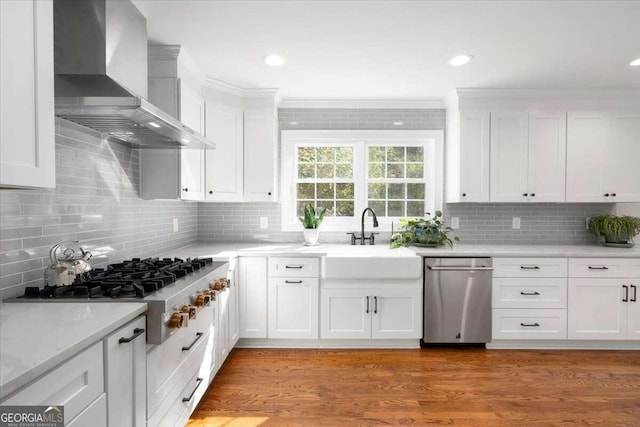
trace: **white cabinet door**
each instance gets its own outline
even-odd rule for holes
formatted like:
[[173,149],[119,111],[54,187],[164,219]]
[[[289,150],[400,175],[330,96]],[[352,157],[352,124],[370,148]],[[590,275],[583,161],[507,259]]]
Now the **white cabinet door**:
[[640,295],[638,294],[640,286],[640,278],[631,278],[629,285],[629,296],[627,304],[628,315],[627,316],[627,340],[640,340]]
[[568,339],[574,339],[613,340],[626,339],[627,331],[627,308],[629,304],[622,301],[624,295],[623,280],[617,279],[606,279],[570,278],[568,284]]
[[323,289],[321,293],[321,338],[337,338],[360,339],[367,339],[371,338],[371,315],[373,302],[368,290],[356,289]]
[[527,201],[527,157],[528,121],[527,114],[522,112],[491,112],[491,119],[490,150],[491,154],[490,171],[490,202],[522,202]]
[[640,111],[632,112],[612,113],[610,119],[610,137],[602,161],[605,175],[604,186],[605,194],[609,193],[612,202],[640,202],[640,178],[637,173],[640,166]]
[[372,338],[377,339],[389,339],[418,338],[422,337],[422,288],[415,289],[376,289],[372,291],[373,295],[372,299]]
[[31,0],[27,1],[0,1],[0,187],[34,187],[55,188],[54,91],[53,45],[53,9],[51,0]]
[[206,105],[205,136],[216,144],[216,150],[206,150],[205,184],[206,190],[205,201],[237,202],[243,200],[243,113],[241,109],[228,107],[207,101]]
[[186,83],[184,79],[180,78],[179,80],[179,97],[180,103],[179,108],[180,116],[179,118],[182,123],[197,133],[204,134],[204,110],[205,108],[204,99],[200,91]]
[[460,143],[459,150],[460,162],[459,167],[460,191],[459,202],[489,202],[489,181],[490,173],[489,169],[490,137],[490,117],[489,112],[483,111],[477,112],[460,112]]
[[105,339],[105,363],[108,423],[109,427],[146,426],[146,347],[145,316],[140,317],[121,328]]
[[244,115],[244,195],[245,201],[276,201],[276,171],[277,121],[274,109],[246,109]]
[[319,282],[317,278],[270,278],[268,292],[268,338],[277,338],[318,339],[318,313],[319,301],[318,290]]
[[267,257],[241,257],[238,262],[239,272],[239,310],[240,330],[239,334],[240,338],[267,338]]
[[204,159],[206,150],[200,149],[184,149],[180,151],[180,160],[181,166],[180,170],[181,180],[181,199],[186,200],[195,200],[197,201],[204,200]]
[[218,337],[219,353],[219,362],[221,366],[226,359],[231,350],[229,331],[229,290],[226,288],[221,291],[218,294],[219,309],[218,314],[219,333]]
[[528,183],[527,188],[528,200],[532,202],[565,202],[566,148],[566,112],[537,112],[529,114],[528,157]]
[[229,314],[228,323],[228,334],[230,350],[234,348],[239,339],[239,333],[240,329],[239,324],[239,280],[238,282],[239,272],[237,267],[233,271],[233,276],[231,279],[228,290],[229,292],[227,308]]
[[602,160],[610,157],[606,152],[608,145],[609,123],[609,115],[605,112],[569,112],[567,117],[567,141],[566,202],[603,202],[612,201],[605,194],[603,179],[603,168],[608,167],[608,162]]

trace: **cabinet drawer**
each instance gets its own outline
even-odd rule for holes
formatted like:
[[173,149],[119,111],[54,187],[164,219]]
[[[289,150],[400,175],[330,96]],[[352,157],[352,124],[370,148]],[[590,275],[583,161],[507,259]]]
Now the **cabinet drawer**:
[[613,278],[624,278],[628,277],[631,263],[629,259],[603,258],[571,258],[569,261],[569,277],[573,277],[596,278],[600,277]]
[[1,405],[63,405],[65,409],[65,419],[72,420],[77,416],[99,396],[104,392],[103,357],[103,344],[99,342],[33,382],[11,397],[3,401]]
[[289,258],[279,257],[269,257],[268,271],[269,277],[318,277],[319,269],[319,258],[303,258],[293,257]]
[[74,419],[65,426],[69,427],[107,427],[107,416],[106,409],[107,401],[106,394],[103,393],[100,397],[84,410]]
[[[208,382],[206,378],[199,377],[197,372],[188,378],[184,387],[170,400],[168,399],[163,405],[147,422],[147,427],[171,427],[186,424],[190,415],[207,389]],[[184,401],[190,398],[190,400]]]
[[493,258],[493,277],[561,277],[567,277],[567,258]]
[[493,278],[492,301],[492,308],[566,308],[567,304],[567,278]]
[[567,339],[567,310],[563,309],[493,309],[492,322],[492,339],[521,339],[525,340],[538,339]]

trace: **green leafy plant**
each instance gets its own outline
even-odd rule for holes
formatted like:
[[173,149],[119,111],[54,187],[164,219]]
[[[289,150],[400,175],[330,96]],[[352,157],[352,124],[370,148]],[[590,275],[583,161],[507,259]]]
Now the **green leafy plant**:
[[448,235],[452,228],[444,225],[442,219],[443,213],[437,210],[432,218],[430,213],[426,213],[426,218],[401,218],[399,232],[391,235],[391,248],[420,244],[437,246],[446,244],[453,248],[453,241],[460,242],[459,238],[455,235],[452,240]]
[[640,234],[640,218],[631,216],[617,216],[609,214],[592,217],[589,221],[589,230],[595,235],[604,238],[605,243],[630,243],[634,236]]
[[304,229],[315,229],[319,227],[323,220],[327,209],[325,206],[318,214],[312,204],[306,204],[304,208],[303,215],[298,218],[302,222]]

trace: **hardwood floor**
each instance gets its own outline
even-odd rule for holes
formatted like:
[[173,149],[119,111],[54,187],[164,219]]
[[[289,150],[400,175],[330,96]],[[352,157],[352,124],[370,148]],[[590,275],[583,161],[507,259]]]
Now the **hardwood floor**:
[[191,418],[188,426],[351,426],[439,424],[477,426],[538,426],[573,425],[640,426],[640,351],[553,351],[461,349],[371,350],[234,349]]

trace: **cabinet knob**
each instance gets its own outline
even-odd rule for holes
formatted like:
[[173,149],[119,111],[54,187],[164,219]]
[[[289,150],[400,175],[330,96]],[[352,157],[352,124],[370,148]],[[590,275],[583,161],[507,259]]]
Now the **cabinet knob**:
[[271,195],[272,195],[272,192],[269,192],[266,194]]
[[213,190],[212,192],[210,189],[209,194],[213,194]]
[[616,197],[616,193],[612,193],[611,196]]
[[609,193],[605,193],[604,195],[605,197],[609,197],[611,195]]
[[182,191],[187,192],[188,192],[188,188],[183,188]]
[[466,197],[467,194],[466,193],[462,193],[462,196],[465,197]]
[[534,197],[535,197],[535,193],[531,193],[531,196]]
[[528,193],[523,193],[523,196],[526,196],[524,197],[528,196]]

